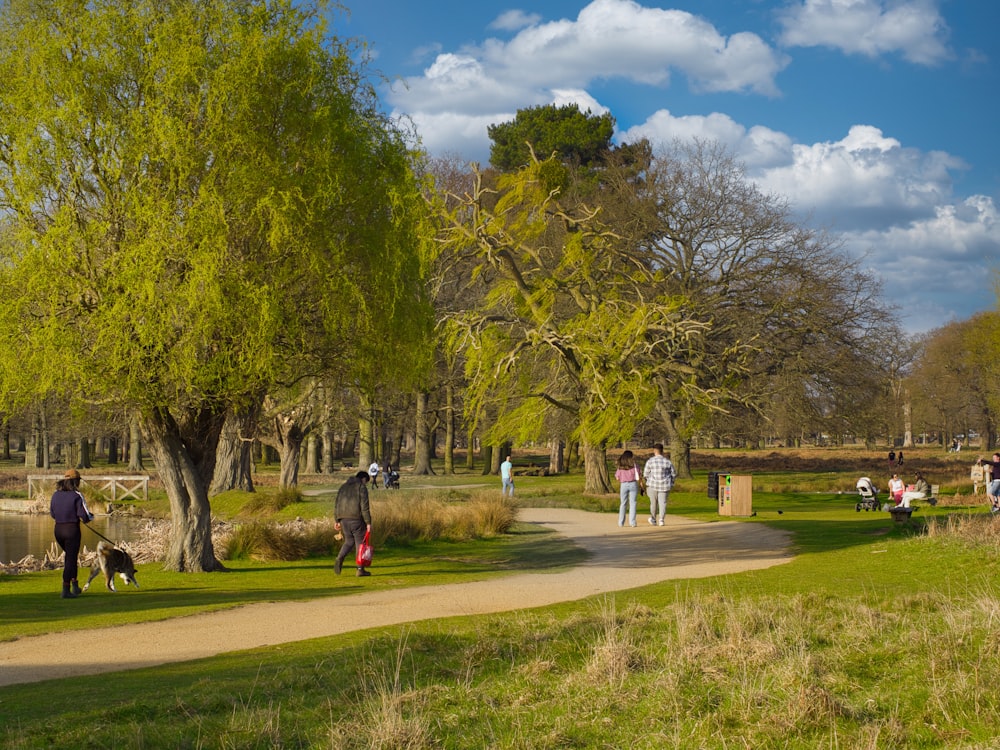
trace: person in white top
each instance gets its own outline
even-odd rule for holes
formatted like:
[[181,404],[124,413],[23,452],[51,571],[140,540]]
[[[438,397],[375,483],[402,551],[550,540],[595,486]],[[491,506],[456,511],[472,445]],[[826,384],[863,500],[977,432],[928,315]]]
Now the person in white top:
[[900,505],[905,489],[905,484],[898,474],[899,473],[894,473],[888,484],[888,490],[896,505]]

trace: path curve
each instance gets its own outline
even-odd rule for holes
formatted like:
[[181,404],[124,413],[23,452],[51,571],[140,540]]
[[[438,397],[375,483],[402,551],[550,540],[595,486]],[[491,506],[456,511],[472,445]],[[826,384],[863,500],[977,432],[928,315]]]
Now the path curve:
[[590,553],[588,560],[569,571],[518,574],[493,580],[381,591],[301,602],[264,603],[161,621],[27,637],[0,644],[0,686],[82,675],[120,671],[203,658],[222,653],[327,636],[350,631],[445,617],[496,613],[577,600],[596,594],[624,590],[672,579],[698,578],[770,567],[790,560],[788,534],[757,523],[727,522],[706,523],[669,515],[665,527],[652,527],[641,517],[642,527],[618,529],[613,516],[563,508],[521,509],[518,519],[548,527],[576,542]]

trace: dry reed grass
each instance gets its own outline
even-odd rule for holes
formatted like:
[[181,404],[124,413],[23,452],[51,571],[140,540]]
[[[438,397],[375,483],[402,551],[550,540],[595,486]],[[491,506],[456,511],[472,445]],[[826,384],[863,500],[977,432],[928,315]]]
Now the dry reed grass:
[[[372,503],[373,543],[376,547],[388,540],[404,543],[435,540],[456,541],[493,537],[508,532],[516,519],[516,507],[497,493],[475,493],[464,502],[449,502],[422,494],[417,496],[392,493],[391,499],[376,498]],[[333,518],[307,521],[298,520],[284,523],[274,523],[259,519],[236,525],[221,547],[225,552],[225,559],[248,558],[265,561],[288,561],[326,555],[339,546]]]
[[975,548],[988,550],[1000,556],[1000,517],[978,513],[954,513],[947,516],[930,518],[926,526],[926,533],[929,537],[954,540]]

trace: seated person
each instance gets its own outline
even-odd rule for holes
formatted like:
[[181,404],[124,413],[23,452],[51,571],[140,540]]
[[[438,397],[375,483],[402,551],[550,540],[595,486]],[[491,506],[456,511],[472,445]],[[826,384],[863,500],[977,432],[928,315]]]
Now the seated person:
[[903,493],[901,501],[902,507],[909,508],[912,500],[925,498],[929,496],[931,491],[930,484],[926,481],[921,472],[918,471],[915,476],[915,483]]
[[897,506],[901,504],[902,499],[905,489],[905,485],[903,481],[899,476],[898,473],[894,473],[888,484],[888,491],[894,502]]

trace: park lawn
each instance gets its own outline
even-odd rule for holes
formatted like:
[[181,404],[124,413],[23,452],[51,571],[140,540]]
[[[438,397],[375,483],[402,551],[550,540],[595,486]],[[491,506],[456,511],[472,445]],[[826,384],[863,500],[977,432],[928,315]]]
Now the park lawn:
[[[107,676],[0,688],[3,747],[352,747],[547,748],[567,747],[946,748],[996,747],[1000,657],[995,624],[1000,610],[995,551],[923,534],[922,518],[969,510],[921,507],[910,524],[895,525],[885,513],[856,513],[851,495],[754,492],[755,517],[738,521],[776,526],[792,533],[796,558],[786,565],[742,574],[671,582],[531,611],[424,622],[360,632]],[[297,593],[283,563],[234,573],[250,582],[242,592],[248,596],[303,598],[323,594],[322,572],[308,594]],[[720,520],[705,492],[679,491],[672,495],[671,512],[708,521]],[[219,592],[188,589],[191,576],[180,576],[173,607],[199,610]],[[485,560],[498,560],[514,539],[492,548],[479,542]],[[610,515],[618,499],[578,498],[581,504],[602,504]],[[306,578],[323,563],[305,562],[295,574]],[[518,530],[544,547],[552,537]],[[562,565],[573,559],[568,549],[551,562]],[[441,576],[455,581],[466,577],[457,569]],[[211,587],[229,574],[207,574]],[[59,707],[47,699],[55,690],[60,696]]]

